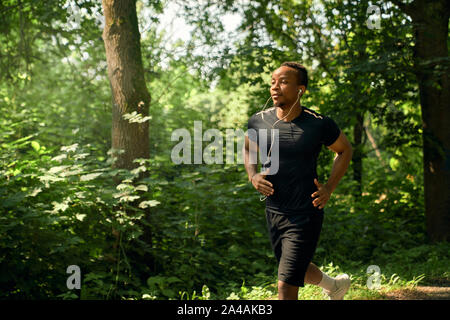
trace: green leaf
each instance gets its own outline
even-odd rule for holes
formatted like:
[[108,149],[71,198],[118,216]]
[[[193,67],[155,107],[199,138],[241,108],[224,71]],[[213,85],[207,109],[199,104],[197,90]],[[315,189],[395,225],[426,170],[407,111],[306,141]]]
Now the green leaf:
[[172,289],[163,289],[161,290],[164,295],[168,297],[172,297],[176,294],[175,293]]
[[125,202],[130,202],[140,198],[140,196],[134,196],[124,195],[126,196],[122,196],[119,201],[120,203]]
[[151,200],[147,201],[144,201],[139,204],[139,208],[144,208],[158,206],[156,205],[160,204],[160,202],[155,200]]
[[120,191],[127,189],[132,189],[134,188],[130,185],[125,183],[120,183],[122,184],[117,185],[116,189]]
[[34,188],[32,192],[26,196],[34,197],[43,190],[40,188]]
[[142,191],[148,192],[146,191],[148,191],[148,187],[145,185],[140,185],[136,187],[135,190]]
[[155,276],[153,277],[149,277],[147,280],[147,285],[150,287],[155,287],[153,286],[158,285],[164,282],[165,278],[161,276]]
[[389,162],[389,164],[392,169],[392,170],[396,171],[399,167],[400,163],[398,159],[394,158],[391,158]]
[[54,174],[59,173],[70,167],[69,165],[64,165],[62,166],[57,166],[53,167],[48,170],[48,173]]
[[78,220],[83,221],[84,219],[87,215],[85,214],[77,214],[75,215]]
[[58,213],[56,212],[61,211],[63,212],[69,207],[67,203],[59,203],[54,201],[53,203],[52,201],[52,203],[54,207],[53,211],[51,212],[56,213]]
[[89,181],[93,180],[102,174],[103,173],[89,173],[91,174],[87,174],[80,177],[80,181]]
[[40,145],[37,141],[33,141],[32,140],[31,145],[35,151],[39,151],[40,149]]

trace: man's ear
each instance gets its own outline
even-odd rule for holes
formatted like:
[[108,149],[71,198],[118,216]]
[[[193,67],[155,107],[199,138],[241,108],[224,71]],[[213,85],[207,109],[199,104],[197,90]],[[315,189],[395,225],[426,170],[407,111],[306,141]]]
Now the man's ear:
[[302,86],[298,86],[298,91],[300,95],[303,95],[305,93],[306,89],[304,85],[300,85]]
[[305,86],[303,85],[299,86],[298,87],[298,91],[300,91],[301,89],[302,93],[300,94],[304,94],[306,90]]

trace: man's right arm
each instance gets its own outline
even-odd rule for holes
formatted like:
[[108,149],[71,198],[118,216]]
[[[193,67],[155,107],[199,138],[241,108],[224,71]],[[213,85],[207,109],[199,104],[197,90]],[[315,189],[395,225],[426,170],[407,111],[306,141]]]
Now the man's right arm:
[[244,153],[244,163],[248,176],[249,181],[252,183],[256,190],[257,190],[262,194],[266,196],[273,195],[274,191],[272,183],[265,179],[266,174],[257,172],[257,157],[259,150],[257,143],[249,139],[247,135],[245,136]]
[[247,172],[249,181],[252,181],[252,177],[257,173],[257,155],[259,150],[256,142],[253,141],[249,139],[247,135],[245,136],[244,153],[244,162],[245,168]]

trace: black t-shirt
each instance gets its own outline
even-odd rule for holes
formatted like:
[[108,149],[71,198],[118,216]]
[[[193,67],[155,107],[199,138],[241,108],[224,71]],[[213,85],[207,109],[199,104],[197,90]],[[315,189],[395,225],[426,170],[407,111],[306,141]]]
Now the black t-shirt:
[[[279,157],[278,167],[278,171],[274,174],[268,174],[265,178],[273,184],[274,194],[266,198],[266,209],[281,214],[298,214],[324,211],[317,208],[311,203],[314,199],[310,195],[317,190],[314,180],[317,176],[316,168],[317,164],[317,159],[323,145],[329,146],[335,142],[340,134],[340,130],[334,120],[303,106],[299,116],[289,122],[282,120],[275,124],[274,129],[278,129],[278,151]],[[271,131],[273,125],[278,119],[275,106],[271,108],[254,114],[248,121],[248,128],[256,131],[256,135],[249,129],[248,134],[249,139],[257,142],[261,151],[267,154],[270,148],[272,136],[276,139],[275,132]],[[276,147],[272,145],[271,160],[274,160]],[[268,144],[262,148],[259,144],[260,140]],[[325,183],[323,180],[318,182]]]

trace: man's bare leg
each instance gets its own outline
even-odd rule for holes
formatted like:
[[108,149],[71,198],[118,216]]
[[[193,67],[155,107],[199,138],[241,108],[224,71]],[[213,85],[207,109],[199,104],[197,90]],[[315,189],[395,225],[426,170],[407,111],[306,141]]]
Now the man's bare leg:
[[292,285],[282,281],[278,281],[278,299],[281,300],[298,300],[298,291],[299,287]]
[[[299,287],[292,285],[282,281],[278,281],[278,300],[298,300],[298,293]],[[305,283],[316,285],[322,280],[322,272],[317,266],[312,263],[310,263],[308,267],[307,271],[305,275]]]
[[305,275],[305,283],[316,285],[323,288],[325,293],[328,295],[331,300],[342,300],[349,288],[351,283],[349,276],[346,274],[342,274],[334,278],[329,276],[321,271],[317,266],[310,262],[307,271]]
[[[278,281],[278,300],[298,300],[298,293],[299,287],[286,283],[282,281]],[[305,274],[304,282],[308,284],[318,285],[322,282],[323,275],[322,271],[313,263],[310,263]]]
[[323,273],[322,275],[322,271],[315,265],[316,264],[310,263],[307,269],[305,276],[304,281],[309,284],[318,285],[322,279]]

